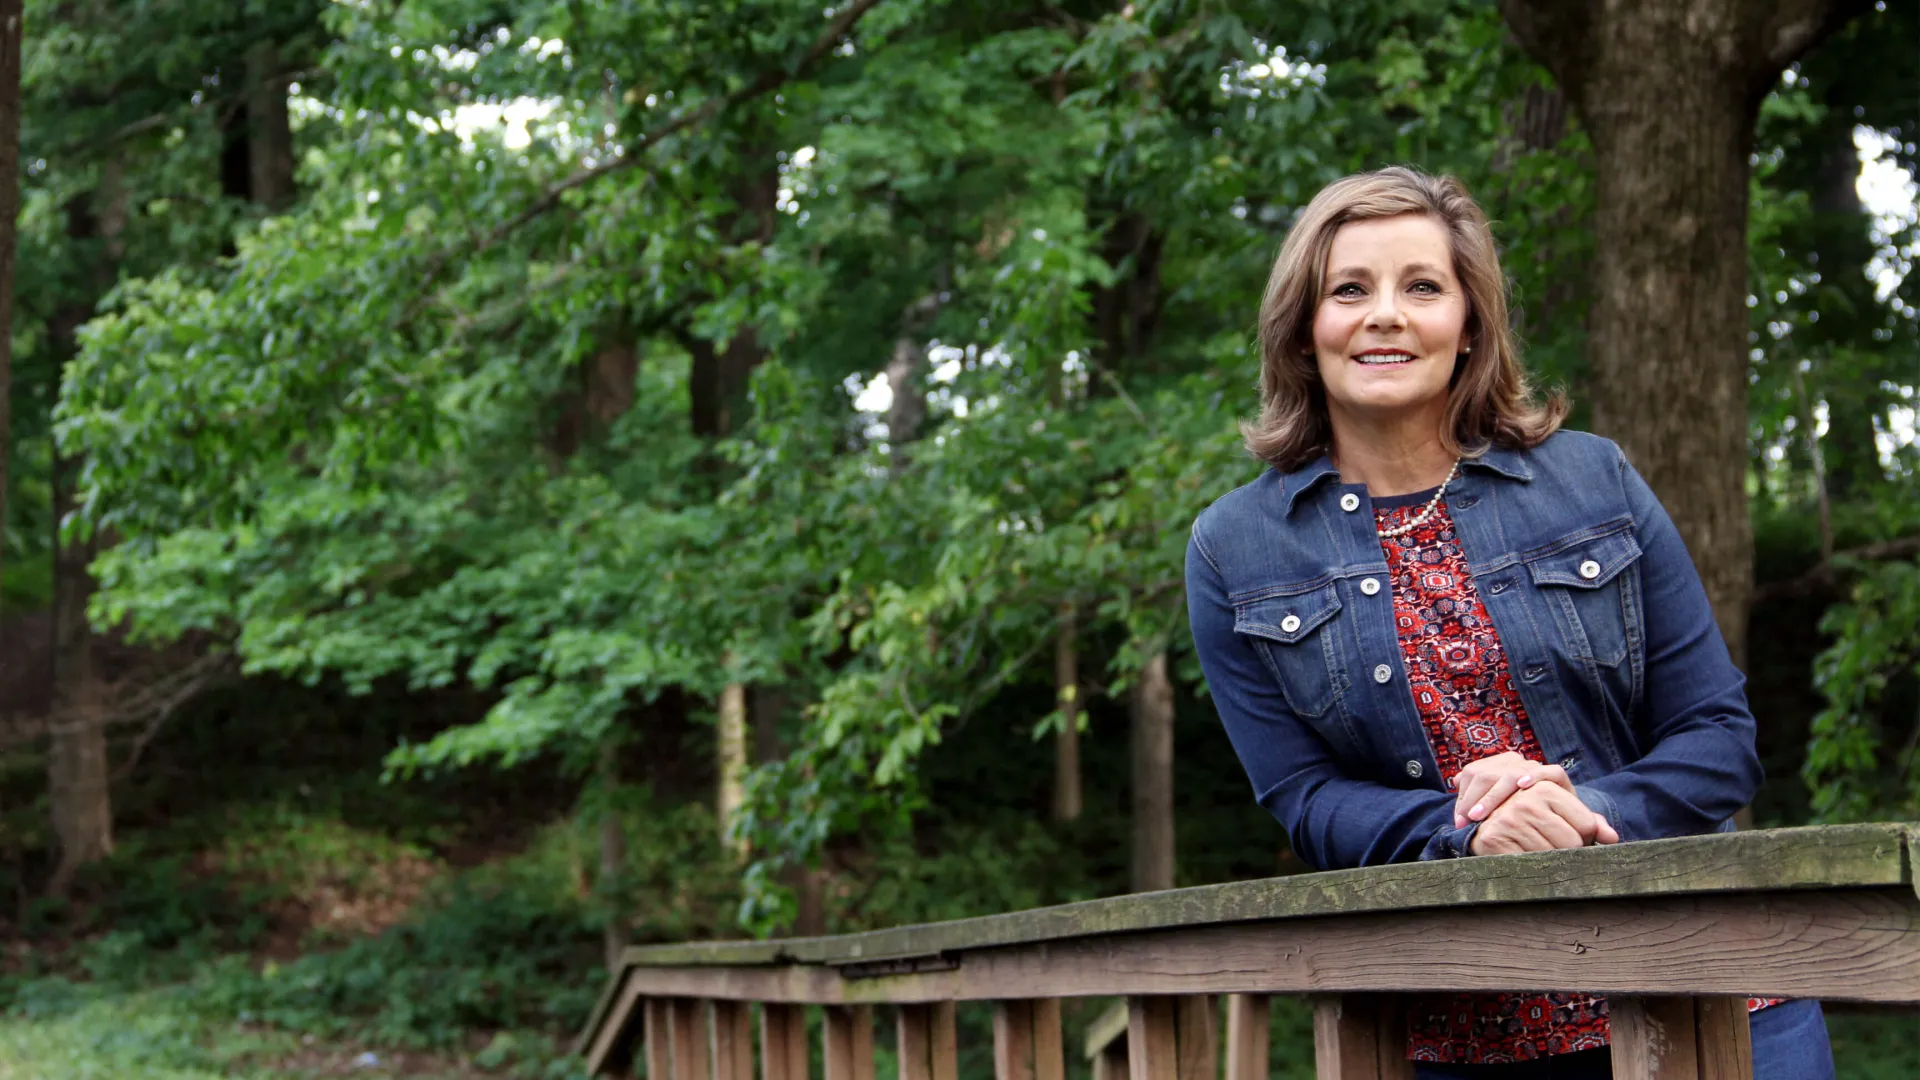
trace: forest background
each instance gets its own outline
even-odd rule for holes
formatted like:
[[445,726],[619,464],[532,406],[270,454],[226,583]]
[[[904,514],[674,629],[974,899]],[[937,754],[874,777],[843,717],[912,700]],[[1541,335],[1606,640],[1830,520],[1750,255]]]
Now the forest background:
[[[0,1076],[573,1075],[565,1048],[623,943],[871,927],[1300,870],[1281,830],[1256,807],[1207,701],[1184,622],[1181,559],[1192,516],[1255,472],[1235,428],[1255,407],[1254,313],[1276,248],[1303,201],[1337,175],[1399,161],[1459,175],[1494,217],[1530,367],[1574,400],[1573,424],[1618,439],[1676,516],[1750,682],[1768,780],[1750,813],[1758,826],[1920,816],[1920,325],[1915,182],[1920,136],[1920,3],[1647,0],[1626,6],[1467,0],[855,0],[831,9],[784,0],[138,0],[0,0],[0,176],[0,221],[17,223],[1,264],[0,441]],[[1912,1016],[1836,1016],[1843,1076],[1920,1075]],[[1300,1076],[1304,1013],[1276,1010],[1275,1075]]]

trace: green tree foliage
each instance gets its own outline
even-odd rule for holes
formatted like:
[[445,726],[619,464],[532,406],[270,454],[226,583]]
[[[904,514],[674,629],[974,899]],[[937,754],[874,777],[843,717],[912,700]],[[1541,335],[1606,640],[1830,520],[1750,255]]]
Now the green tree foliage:
[[[753,843],[747,919],[768,927],[792,913],[780,867],[813,859],[833,837],[874,830],[898,838],[918,806],[917,765],[948,729],[1021,681],[1044,679],[1060,605],[1078,605],[1105,695],[1122,695],[1147,654],[1170,646],[1190,687],[1180,569],[1188,522],[1211,498],[1254,475],[1235,426],[1252,409],[1252,318],[1277,243],[1304,200],[1338,174],[1403,160],[1462,175],[1496,219],[1533,363],[1579,395],[1591,148],[1489,5],[1463,0],[1361,6],[1309,0],[1095,4],[863,0],[834,11],[779,1],[582,3],[332,4],[281,36],[309,51],[294,100],[301,202],[266,221],[209,193],[220,139],[200,90],[225,24],[186,37],[81,24],[43,38],[28,70],[39,94],[100,115],[77,134],[85,169],[45,149],[49,180],[28,193],[28,226],[42,247],[20,264],[44,323],[66,294],[26,278],[72,265],[57,208],[97,183],[101,139],[140,145],[123,174],[135,213],[118,285],[60,382],[59,442],[85,455],[83,528],[108,534],[94,616],[156,641],[200,631],[232,645],[249,672],[480,690],[486,717],[392,752],[394,775],[559,754],[584,774],[606,744],[648,740],[643,706],[668,698],[708,701],[730,682],[782,685],[806,709],[786,757],[757,769],[740,832]],[[1784,332],[1755,347],[1756,474],[1783,504],[1807,496],[1787,409],[1780,368],[1812,356],[1811,394],[1832,405],[1869,370],[1887,387],[1860,400],[1871,427],[1913,399],[1911,277],[1887,300],[1849,288],[1855,327],[1791,353]],[[1838,108],[1795,82],[1770,101],[1755,219],[1756,328],[1811,327],[1826,308],[1809,268],[1824,241],[1793,148]],[[577,446],[559,434],[608,348],[637,349],[639,366],[619,414]],[[893,434],[854,401],[905,338],[927,361],[895,394],[924,394],[926,423]],[[744,340],[763,350],[721,436],[698,427],[704,365]],[[85,105],[102,67],[135,72],[154,100]],[[533,103],[526,139],[469,118]],[[1911,454],[1864,471],[1911,490]],[[778,187],[771,229],[749,228],[769,177]],[[1893,133],[1912,162],[1908,119],[1862,119]],[[1043,732],[1058,714],[993,722]],[[1885,505],[1871,482],[1848,496]]]

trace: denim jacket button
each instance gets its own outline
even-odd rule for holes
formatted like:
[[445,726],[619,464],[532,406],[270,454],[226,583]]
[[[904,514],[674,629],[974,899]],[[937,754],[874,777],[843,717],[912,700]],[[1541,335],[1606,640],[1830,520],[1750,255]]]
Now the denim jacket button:
[[1357,495],[1353,493],[1347,493],[1342,496],[1340,500],[1340,505],[1343,511],[1352,512],[1358,509],[1359,503],[1359,499]]
[[1384,684],[1390,681],[1392,677],[1392,671],[1389,665],[1383,663],[1376,666],[1373,670],[1373,678],[1378,683]]
[[1545,672],[1545,665],[1536,664],[1529,665],[1524,669],[1523,676],[1527,681],[1534,681],[1540,678]]
[[1511,580],[1502,578],[1493,582],[1490,591],[1494,594],[1499,594],[1505,591],[1509,586]]
[[1301,620],[1297,615],[1289,614],[1282,619],[1280,625],[1283,632],[1292,633],[1298,630],[1301,624]]
[[1372,596],[1378,593],[1380,589],[1380,583],[1376,578],[1368,577],[1361,581],[1360,586],[1362,593],[1368,596]]
[[1590,559],[1579,564],[1578,573],[1581,578],[1591,580],[1598,577],[1601,571],[1599,563]]
[[1405,764],[1405,772],[1410,778],[1417,779],[1421,777],[1423,773],[1423,766],[1418,760],[1408,760]]

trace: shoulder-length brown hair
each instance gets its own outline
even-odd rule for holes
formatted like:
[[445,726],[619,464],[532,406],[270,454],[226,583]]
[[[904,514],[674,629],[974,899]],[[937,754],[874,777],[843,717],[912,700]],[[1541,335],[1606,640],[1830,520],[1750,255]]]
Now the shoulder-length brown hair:
[[1312,341],[1312,331],[1334,233],[1347,222],[1415,213],[1429,215],[1445,227],[1468,304],[1466,353],[1456,363],[1440,439],[1450,453],[1473,458],[1495,444],[1517,450],[1537,445],[1558,429],[1568,410],[1563,394],[1538,398],[1521,364],[1508,319],[1506,286],[1487,219],[1459,181],[1451,176],[1431,176],[1410,168],[1392,167],[1346,177],[1326,186],[1310,202],[1286,237],[1272,270],[1260,311],[1259,332],[1262,355],[1259,419],[1241,425],[1247,451],[1286,472],[1330,450],[1332,432]]

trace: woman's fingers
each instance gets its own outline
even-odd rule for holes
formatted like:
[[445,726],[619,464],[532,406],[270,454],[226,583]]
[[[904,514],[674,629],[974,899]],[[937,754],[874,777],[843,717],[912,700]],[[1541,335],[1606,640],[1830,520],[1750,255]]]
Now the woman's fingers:
[[[1464,826],[1469,820],[1480,820],[1468,816],[1470,808],[1483,802],[1490,789],[1504,776],[1517,776],[1540,764],[1529,760],[1516,752],[1509,751],[1470,762],[1460,770],[1454,781],[1457,793],[1454,818],[1456,827]],[[1489,805],[1484,808],[1490,812],[1493,807]]]
[[1537,781],[1515,794],[1483,822],[1472,843],[1472,851],[1477,854],[1493,854],[1577,848],[1594,843],[1618,843],[1618,834],[1605,819],[1588,808],[1568,786]]
[[1489,787],[1470,804],[1466,814],[1467,821],[1483,821],[1520,788],[1521,774],[1508,774],[1496,778]]
[[1460,828],[1470,821],[1483,821],[1518,791],[1526,790],[1539,783],[1552,783],[1570,792],[1573,785],[1562,767],[1527,760],[1511,754],[1520,764],[1519,768],[1505,767],[1496,775],[1476,774],[1470,786],[1463,787],[1456,804],[1455,825]]

